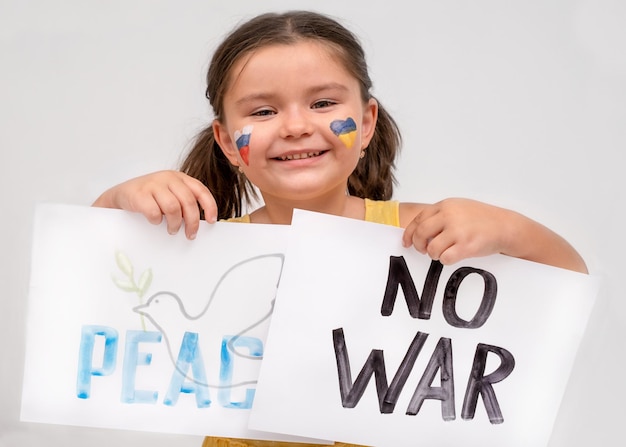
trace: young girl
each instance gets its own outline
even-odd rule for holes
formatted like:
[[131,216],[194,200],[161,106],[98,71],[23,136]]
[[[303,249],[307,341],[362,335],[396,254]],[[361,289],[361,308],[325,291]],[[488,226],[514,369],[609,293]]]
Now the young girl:
[[[263,14],[241,25],[230,34],[216,50],[208,70],[206,95],[212,106],[215,119],[200,134],[179,171],[161,171],[127,181],[106,191],[94,202],[94,206],[126,209],[144,214],[150,222],[157,224],[165,217],[169,233],[175,233],[184,225],[187,238],[195,238],[201,218],[211,222],[221,219],[255,223],[290,224],[293,209],[297,208],[404,227],[403,243],[448,265],[466,258],[499,253],[586,273],[585,262],[564,239],[540,224],[516,212],[465,199],[448,199],[432,205],[392,201],[394,163],[401,140],[396,123],[370,92],[372,86],[362,48],[353,34],[331,18],[313,12],[293,11],[281,14]],[[284,443],[206,438],[203,446],[282,446],[291,444]],[[242,214],[245,206],[256,196],[254,186],[260,193],[264,205],[249,214]]]

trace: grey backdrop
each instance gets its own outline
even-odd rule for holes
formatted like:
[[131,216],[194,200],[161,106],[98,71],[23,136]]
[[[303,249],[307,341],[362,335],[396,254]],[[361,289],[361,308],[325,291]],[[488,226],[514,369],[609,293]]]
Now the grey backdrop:
[[364,2],[356,0],[269,1],[95,1],[0,0],[0,189],[2,196],[2,238],[0,298],[0,447],[47,446],[173,445],[199,447],[200,438],[19,423],[19,414],[25,338],[32,216],[35,203],[46,201],[89,205],[103,189],[124,179],[158,169],[175,167],[192,136],[210,117],[203,95],[203,77],[212,49],[233,25],[259,11],[310,8],[337,16],[363,39],[377,96],[403,127],[405,144],[399,167],[398,200],[433,202],[449,196],[471,197],[519,210],[553,228],[573,243],[586,259],[593,273],[603,278],[603,286],[568,386],[549,446],[623,445],[626,350],[623,346],[626,306],[622,283],[626,248],[622,229],[626,226],[624,156],[626,143],[626,2],[618,0],[468,1],[457,0]]

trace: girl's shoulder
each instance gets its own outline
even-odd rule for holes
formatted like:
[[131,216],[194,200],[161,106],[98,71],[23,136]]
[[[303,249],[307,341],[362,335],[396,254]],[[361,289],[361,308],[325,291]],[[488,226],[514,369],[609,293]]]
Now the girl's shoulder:
[[366,221],[384,224],[398,227],[400,226],[399,211],[399,203],[393,200],[383,201],[373,200],[366,198],[364,200],[364,209],[365,207],[364,220]]
[[251,223],[250,215],[248,214],[246,214],[239,217],[234,217],[226,219],[223,220],[226,222],[232,222],[247,223]]
[[417,203],[403,202],[399,202],[394,200],[380,201],[365,199],[365,220],[368,221],[387,224],[404,228],[423,210],[426,205]]

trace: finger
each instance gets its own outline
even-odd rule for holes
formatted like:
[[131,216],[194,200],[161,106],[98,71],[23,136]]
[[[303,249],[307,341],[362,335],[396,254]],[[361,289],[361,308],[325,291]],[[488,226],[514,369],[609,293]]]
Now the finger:
[[426,244],[420,240],[419,228],[422,223],[422,218],[421,213],[415,217],[406,227],[402,237],[402,242],[404,247],[410,247],[412,244],[420,253],[425,253]]
[[444,230],[444,223],[439,214],[438,213],[418,223],[412,236],[412,243],[419,252],[423,253],[428,253],[429,247],[433,240],[439,236]]
[[439,254],[439,260],[442,264],[447,265],[451,265],[456,263],[467,257],[464,256],[460,247],[458,244],[453,244],[447,248]]
[[441,206],[437,203],[438,204],[425,205],[415,217],[414,220],[419,223],[427,220],[440,213]]
[[213,196],[207,187],[200,181],[190,177],[186,177],[185,182],[194,195],[196,202],[200,204],[200,206],[204,212],[204,217],[207,222],[212,223],[217,222],[218,211],[216,202]]
[[157,225],[161,223],[163,219],[163,214],[160,207],[158,205],[155,200],[151,200],[149,205],[144,205],[144,208],[140,211],[147,219],[151,224]]
[[444,263],[442,259],[442,255],[448,250],[455,246],[455,240],[450,237],[447,232],[441,232],[435,237],[429,240],[426,249],[426,253],[434,260],[438,260]]
[[181,205],[177,197],[173,194],[169,188],[168,189],[155,191],[153,195],[155,201],[158,205],[161,211],[161,214],[165,217],[168,233],[172,234],[176,234],[179,230],[183,223]]
[[406,247],[410,247],[411,245],[419,252],[426,255],[427,246],[430,239],[429,235],[425,235],[420,223],[413,221],[407,226],[403,235],[403,245]]
[[424,222],[430,219],[438,213],[438,208],[434,205],[425,205],[407,225],[403,234],[402,242],[405,247],[408,247],[414,245],[416,249],[422,253],[425,253],[426,239],[424,239],[423,232],[420,228]]
[[150,223],[156,225],[160,224],[162,222],[163,216],[162,212],[152,193],[148,194],[139,194],[130,198],[127,202],[120,205],[120,208],[133,212],[137,212],[143,214]]
[[[402,238],[402,243],[404,247],[410,247],[413,243],[413,236],[416,230],[418,223],[413,219],[406,227],[403,233]],[[420,250],[421,247],[416,246],[415,248],[422,253],[424,253],[423,249]]]
[[196,198],[194,194],[184,181],[179,182],[174,182],[169,185],[169,190],[176,198],[180,207],[181,219],[184,224],[185,230],[185,234],[188,239],[194,239],[198,231],[200,218],[200,212]]

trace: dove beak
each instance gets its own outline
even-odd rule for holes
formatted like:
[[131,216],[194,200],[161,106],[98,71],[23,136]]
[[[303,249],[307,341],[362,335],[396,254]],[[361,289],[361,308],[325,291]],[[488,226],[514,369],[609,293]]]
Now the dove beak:
[[136,306],[132,309],[133,311],[142,315],[146,315],[146,313],[141,309],[143,309],[147,307],[147,304],[142,304],[137,306]]

